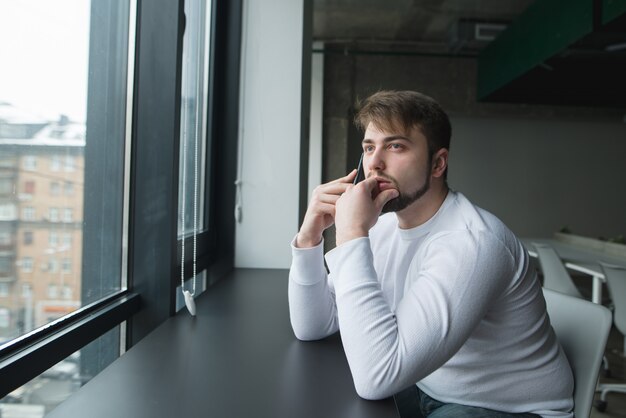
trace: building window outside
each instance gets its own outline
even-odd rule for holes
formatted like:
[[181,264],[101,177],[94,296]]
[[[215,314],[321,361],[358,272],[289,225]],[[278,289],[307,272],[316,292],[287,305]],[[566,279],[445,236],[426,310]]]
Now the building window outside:
[[74,185],[72,182],[68,181],[67,180],[64,184],[64,195],[67,196],[73,196],[74,194]]
[[21,296],[26,298],[32,296],[32,285],[29,283],[23,283],[22,285],[22,289]]
[[51,156],[50,169],[53,171],[59,171],[61,167],[61,157],[58,155],[53,155]]
[[55,258],[51,258],[48,260],[47,267],[48,272],[52,273],[56,273],[58,270],[58,260]]
[[11,273],[12,269],[12,259],[13,258],[0,256],[0,273],[7,274]]
[[10,325],[10,311],[8,308],[0,307],[0,328],[8,328]]
[[51,207],[50,209],[49,207],[49,221],[54,222],[58,222],[59,220],[59,209],[55,207]]
[[0,297],[9,297],[10,287],[9,283],[1,282],[0,283]]
[[55,284],[49,284],[48,286],[48,290],[47,294],[48,298],[53,299],[57,299],[58,297],[58,286]]
[[57,182],[51,182],[50,185],[50,194],[53,196],[59,196],[60,194],[60,189],[61,191],[60,184]]
[[75,160],[74,156],[70,155],[66,155],[65,158],[64,170],[67,172],[71,172],[75,171]]
[[37,158],[31,155],[27,155],[23,157],[22,162],[22,167],[26,170],[33,171],[37,169]]
[[62,289],[62,297],[67,300],[71,300],[73,297],[73,291],[72,287],[68,285],[64,285]]
[[62,261],[62,269],[63,273],[71,273],[72,269],[72,262],[71,258],[63,258]]
[[29,180],[24,183],[24,193],[27,194],[34,194],[35,192],[35,182],[31,180]]
[[0,195],[9,195],[13,193],[14,185],[12,179],[0,178]]
[[24,231],[23,234],[23,244],[26,245],[32,245],[33,243],[33,231]]
[[11,203],[6,203],[4,204],[0,204],[0,220],[5,221],[14,221],[16,220],[17,208],[15,204]]
[[21,268],[22,272],[29,273],[33,272],[33,259],[30,257],[23,257],[21,261]]
[[51,138],[63,138],[64,130],[62,129],[54,129],[50,131],[49,136]]
[[66,222],[73,222],[73,209],[71,208],[64,208],[63,213],[63,221]]
[[3,231],[1,232],[0,233],[0,245],[8,245],[12,244],[12,234],[9,232]]
[[58,233],[54,231],[50,231],[49,233],[48,240],[49,248],[50,246],[51,250],[57,247],[59,242],[58,235]]
[[72,234],[70,233],[64,233],[63,236],[63,247],[64,247],[69,250],[72,246]]
[[35,208],[33,207],[27,206],[29,207],[24,207],[22,212],[23,220],[31,221],[35,219]]

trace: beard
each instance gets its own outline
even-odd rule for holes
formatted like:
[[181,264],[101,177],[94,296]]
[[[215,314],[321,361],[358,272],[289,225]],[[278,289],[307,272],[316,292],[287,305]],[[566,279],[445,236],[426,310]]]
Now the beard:
[[383,206],[382,213],[395,212],[401,211],[422,197],[430,188],[430,179],[431,165],[429,162],[426,173],[426,179],[421,187],[413,193],[405,193],[401,192],[397,181],[389,176],[383,176],[390,180],[396,187],[399,193],[399,196],[389,201]]

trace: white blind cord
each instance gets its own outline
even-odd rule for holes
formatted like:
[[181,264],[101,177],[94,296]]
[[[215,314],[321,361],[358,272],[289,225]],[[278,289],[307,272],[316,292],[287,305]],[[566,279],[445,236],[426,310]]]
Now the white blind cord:
[[[185,257],[185,218],[186,196],[186,181],[187,159],[187,124],[185,123],[183,130],[183,176],[181,211],[181,229],[183,232],[181,247],[181,288],[187,309],[192,316],[195,316],[196,312],[196,308],[194,298],[196,282],[195,274],[196,266],[196,243],[195,206],[194,209],[194,229],[193,234],[194,242],[193,265],[193,270],[194,274],[193,279],[193,294],[184,288],[184,281],[185,277],[184,273]],[[185,99],[184,108],[185,117],[187,115],[188,105]],[[198,180],[197,179],[194,179],[194,183]],[[194,198],[194,206],[196,202]],[[196,190],[194,186],[194,192]]]
[[[187,151],[187,144],[186,140],[187,136],[187,124],[185,123],[183,127],[183,144],[182,181],[182,185],[181,216],[180,222],[181,220],[180,230],[182,233],[181,265],[181,287],[184,292],[184,277],[185,243],[185,225],[186,191],[186,174],[187,170],[186,167],[187,157],[186,159]],[[183,105],[184,109],[184,113],[186,117],[187,111],[187,102],[185,101]]]
[[[194,298],[196,294],[197,258],[197,218],[198,196],[198,137],[199,101],[196,100],[196,109],[194,120],[194,190],[193,213],[193,244],[192,265],[193,283],[192,292],[184,289],[185,241],[184,232],[185,226],[186,188],[187,154],[187,123],[184,124],[183,133],[183,180],[182,191],[181,228],[183,235],[181,253],[181,288],[186,306],[191,315],[195,317],[196,309]],[[184,113],[186,118],[188,113],[188,104],[189,100],[184,100]],[[200,57],[200,41],[198,40],[198,46],[197,57]],[[200,74],[200,62],[198,59],[198,74]],[[189,82],[188,78],[185,78],[185,85]]]
[[[197,123],[197,111],[194,126],[195,133],[194,146],[194,192],[193,215],[193,249],[192,260],[193,286],[191,296],[195,296],[196,292],[197,258],[197,216],[198,184],[198,156]],[[186,172],[187,148],[186,133],[187,129],[186,124],[183,133],[183,186],[182,194],[183,192],[181,214],[182,230],[184,230],[186,195]],[[181,277],[181,287],[184,292],[184,272],[185,240],[183,237],[182,244]],[[185,110],[187,107],[187,102],[185,102]]]

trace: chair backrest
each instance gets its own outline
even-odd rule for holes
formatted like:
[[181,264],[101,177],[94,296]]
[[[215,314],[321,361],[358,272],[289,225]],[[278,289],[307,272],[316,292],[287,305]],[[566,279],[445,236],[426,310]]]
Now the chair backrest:
[[621,333],[626,335],[626,268],[619,266],[603,263],[601,263],[607,282],[608,289],[614,304],[614,322],[617,328]]
[[582,298],[582,296],[576,287],[569,274],[565,268],[559,256],[551,246],[541,243],[533,243],[537,253],[544,279],[543,287],[549,289],[575,297]]
[[543,291],[551,324],[572,368],[575,383],[574,400],[574,414],[576,418],[588,418],[590,413],[600,368],[612,320],[610,311],[604,306],[557,292],[544,288]]

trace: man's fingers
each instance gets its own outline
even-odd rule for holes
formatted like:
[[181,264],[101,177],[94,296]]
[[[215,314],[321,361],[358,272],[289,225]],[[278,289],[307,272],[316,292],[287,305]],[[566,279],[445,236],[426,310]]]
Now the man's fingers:
[[340,194],[322,194],[318,196],[318,202],[323,203],[333,204],[334,205],[336,203],[340,196]]
[[359,184],[363,185],[360,187],[365,187],[367,191],[371,193],[377,187],[377,180],[373,177],[371,177],[366,179]]
[[316,188],[315,192],[318,196],[327,195],[339,195],[345,192],[347,188],[352,183],[339,183],[332,182],[321,185]]
[[333,217],[334,217],[335,211],[335,204],[333,203],[328,203],[320,202],[315,206],[314,213],[315,213],[319,215],[329,215]]
[[326,184],[345,183],[352,183],[352,182],[356,175],[357,170],[353,169],[349,174],[345,176],[332,181]]
[[308,209],[303,222],[301,229],[311,229],[316,230],[320,228],[322,229],[318,231],[320,235],[327,226],[321,225],[327,222],[326,218],[329,217],[334,220],[335,214],[335,206],[334,204],[318,202],[317,204],[312,206]]
[[341,195],[350,187],[352,187],[352,181],[356,175],[356,170],[352,170],[349,174],[343,177],[316,187],[304,218],[303,224],[300,229],[299,235],[307,245],[317,240],[324,230],[334,223],[336,212],[336,204]]
[[382,211],[383,206],[389,201],[399,196],[399,192],[395,189],[389,189],[383,191],[377,195],[374,201],[377,207],[381,209]]

